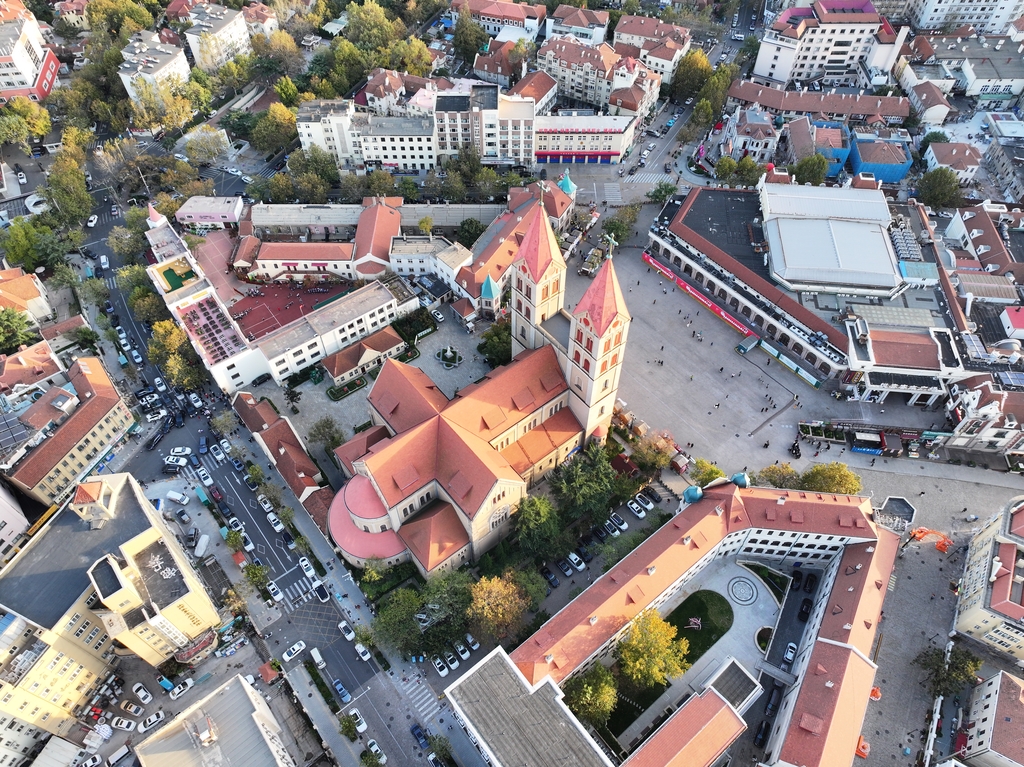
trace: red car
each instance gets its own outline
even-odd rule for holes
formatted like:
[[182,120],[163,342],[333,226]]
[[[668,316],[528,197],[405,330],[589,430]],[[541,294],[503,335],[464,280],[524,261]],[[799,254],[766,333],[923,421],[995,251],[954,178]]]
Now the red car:
[[221,492],[215,485],[210,488],[210,494],[214,500],[218,502],[223,501],[223,496]]

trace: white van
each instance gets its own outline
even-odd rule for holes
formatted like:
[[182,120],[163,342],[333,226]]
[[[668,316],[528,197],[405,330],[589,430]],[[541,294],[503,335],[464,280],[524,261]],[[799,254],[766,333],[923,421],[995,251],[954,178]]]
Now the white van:
[[209,535],[204,534],[200,536],[194,550],[194,555],[197,560],[203,558],[206,554],[209,547]]
[[322,669],[326,667],[326,663],[323,659],[317,647],[313,647],[310,653],[311,657],[315,664],[318,669]]
[[178,503],[183,506],[188,504],[190,500],[190,497],[183,493],[175,491],[170,491],[165,495],[168,499]]
[[113,767],[123,760],[131,754],[131,749],[126,744],[113,753],[107,758],[107,767]]

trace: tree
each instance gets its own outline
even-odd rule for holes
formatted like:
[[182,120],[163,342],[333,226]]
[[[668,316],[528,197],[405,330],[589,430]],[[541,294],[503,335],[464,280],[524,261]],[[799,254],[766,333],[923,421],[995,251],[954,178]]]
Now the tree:
[[703,49],[699,48],[692,48],[679,62],[672,80],[672,88],[674,99],[683,100],[695,96],[703,87],[714,71]]
[[175,386],[187,389],[198,389],[206,383],[207,379],[205,367],[198,358],[191,346],[181,348],[179,353],[172,354],[165,363],[164,368],[168,382]]
[[50,114],[45,107],[23,96],[15,96],[7,104],[5,112],[19,116],[24,120],[29,134],[41,138],[46,136],[51,131],[51,121]]
[[953,645],[947,665],[944,650],[941,646],[925,649],[914,658],[913,663],[926,671],[928,684],[932,697],[949,697],[958,694],[969,684],[973,684],[982,665],[982,659],[957,644]]
[[702,98],[697,101],[687,123],[696,129],[703,130],[709,127],[714,120],[715,111],[708,99]]
[[353,173],[342,175],[340,181],[342,199],[348,202],[353,203],[361,201],[366,195],[366,177],[357,175]]
[[225,539],[226,544],[232,552],[237,552],[243,550],[244,546],[244,540],[240,531],[230,530]]
[[87,189],[84,172],[74,158],[72,153],[63,151],[58,152],[51,166],[51,173],[44,191],[44,196],[51,207],[50,214],[64,226],[77,226],[89,215],[95,203]]
[[192,165],[197,166],[212,163],[228,150],[228,143],[224,131],[205,123],[191,130],[185,137],[185,153]]
[[372,630],[376,643],[391,648],[403,654],[416,652],[422,640],[422,635],[415,615],[422,612],[423,602],[420,596],[411,588],[400,588],[394,590],[378,608],[377,614],[372,623]]
[[432,199],[437,199],[441,197],[442,193],[442,180],[436,174],[434,170],[428,172],[426,179],[423,181],[422,192],[423,196]]
[[332,185],[339,182],[340,176],[335,159],[329,152],[313,144],[308,150],[299,149],[292,152],[288,160],[288,171],[297,175],[312,173]]
[[822,155],[817,152],[798,161],[795,166],[794,176],[797,183],[802,184],[809,183],[814,186],[824,183],[828,169],[828,160]]
[[521,548],[526,555],[540,559],[553,558],[559,556],[563,527],[557,509],[549,499],[543,496],[527,496],[520,501],[517,512],[513,518],[514,526]]
[[664,204],[677,190],[676,184],[664,181],[658,183],[654,189],[646,193],[647,198],[660,205]]
[[379,757],[367,750],[362,752],[360,756],[360,767],[383,767]]
[[935,208],[957,207],[962,201],[958,177],[952,169],[944,167],[939,167],[934,170],[925,173],[918,182],[917,197],[927,206]]
[[459,14],[454,28],[453,39],[453,44],[458,55],[463,61],[471,64],[474,60],[476,54],[483,46],[489,42],[489,36],[485,30],[474,22],[468,12]]
[[715,175],[718,180],[725,182],[729,180],[736,172],[737,162],[727,155],[718,160],[715,166]]
[[443,619],[446,623],[447,629],[453,633],[464,631],[467,610],[472,601],[471,590],[474,584],[474,578],[464,570],[457,570],[433,576],[421,590],[422,601],[430,606],[434,615],[439,621]]
[[297,76],[305,67],[305,60],[292,35],[283,30],[277,30],[268,37],[261,34],[255,35],[251,41],[253,52],[253,69],[269,83],[275,76],[282,75],[288,77]]
[[237,424],[236,417],[233,411],[227,410],[213,417],[209,421],[210,428],[221,434],[227,434],[236,428]]
[[8,144],[17,145],[28,152],[29,148],[28,137],[29,133],[28,127],[24,119],[17,115],[6,113],[0,113],[0,144]]
[[357,740],[359,735],[355,719],[350,715],[346,715],[340,718],[339,731],[352,742]]
[[481,335],[482,341],[477,345],[477,350],[492,369],[511,362],[512,356],[512,336],[511,323],[506,318],[497,321]]
[[257,494],[266,496],[267,500],[276,508],[282,507],[282,503],[281,488],[266,481],[257,487]]
[[467,199],[467,192],[465,184],[461,175],[454,173],[449,173],[448,177],[443,180],[441,184],[441,196],[450,203],[461,204]]
[[425,77],[430,76],[433,68],[433,61],[425,43],[418,38],[410,37],[405,40],[400,40],[390,47],[390,60],[391,68],[414,76]]
[[530,568],[523,569],[511,569],[506,572],[514,581],[529,601],[529,610],[537,612],[548,593],[549,587],[545,579],[536,569]]
[[80,279],[76,271],[70,266],[66,264],[59,264],[54,267],[51,278],[47,282],[48,287],[60,289],[76,287],[79,283]]
[[485,225],[475,218],[466,218],[460,224],[455,235],[456,240],[467,248],[471,248],[476,241],[483,233],[486,229]]
[[582,454],[578,454],[570,461],[561,465],[549,475],[549,487],[559,507],[563,520],[568,523],[582,518],[594,525],[606,515],[616,473],[611,466],[607,452],[595,443],[591,443]]
[[281,103],[273,103],[262,118],[257,122],[253,130],[251,139],[253,146],[262,151],[275,150],[291,141],[296,135],[296,116]]
[[284,391],[285,400],[294,407],[301,399],[303,393],[290,386],[287,386]]
[[33,219],[19,216],[14,219],[9,227],[0,231],[0,245],[4,249],[8,263],[13,266],[22,266],[26,272],[32,272],[41,262],[40,251],[45,235],[52,234],[52,230]]
[[634,445],[630,458],[645,474],[652,476],[668,466],[675,451],[674,442],[669,434],[659,435],[650,432],[645,435]]
[[345,30],[345,35],[356,47],[365,51],[387,50],[400,39],[405,38],[404,25],[399,21],[393,22],[389,20],[383,8],[372,0],[368,0],[362,5],[351,4],[347,9],[349,16],[349,23]]
[[748,35],[745,39],[738,53],[738,57],[748,61],[755,61],[758,55],[760,47],[760,40],[754,35]]
[[690,666],[685,660],[689,647],[686,639],[676,639],[677,628],[661,618],[655,609],[646,609],[634,619],[628,633],[615,650],[622,673],[639,686],[644,688],[665,684],[667,680],[683,674]]
[[107,285],[103,280],[94,277],[84,280],[80,285],[78,291],[81,299],[96,306],[102,306],[106,300],[110,298],[110,291]]
[[309,430],[308,439],[321,444],[327,452],[331,452],[346,441],[344,431],[331,416],[324,416],[315,422]]
[[433,229],[433,219],[429,216],[424,216],[418,223],[418,228],[423,235],[430,235]]
[[7,307],[0,309],[0,354],[11,354],[17,351],[21,345],[35,342],[39,338],[29,328],[29,322],[26,314],[14,308]]
[[833,493],[852,495],[859,493],[862,487],[860,477],[849,470],[846,464],[838,462],[814,465],[801,476],[801,489],[814,492]]
[[243,568],[243,572],[246,578],[252,585],[258,589],[265,588],[268,581],[270,580],[269,575],[269,568],[265,565],[248,564]]
[[293,525],[295,514],[295,510],[291,507],[286,505],[278,508],[276,512],[281,522],[286,526]]
[[499,639],[504,638],[519,625],[529,605],[528,600],[516,583],[505,577],[484,577],[472,587],[472,601],[466,615],[478,626],[481,631]]
[[929,145],[933,143],[949,143],[950,140],[948,136],[945,132],[936,130],[937,131],[931,131],[924,135],[920,141],[919,146],[919,154],[923,157]]
[[394,192],[394,180],[390,173],[382,170],[373,170],[367,177],[368,195],[375,197],[382,197],[391,196]]
[[363,580],[371,583],[381,580],[389,568],[381,558],[376,556],[371,556],[364,559],[364,569]]
[[138,288],[144,288],[151,292],[152,288],[152,283],[145,267],[141,265],[130,265],[119,268],[115,270],[115,282],[117,286],[123,293],[130,294]]
[[154,22],[153,17],[142,4],[138,4],[129,0],[91,0],[86,7],[86,13],[91,30],[104,30],[109,33],[111,37],[118,37],[124,27],[130,33],[136,31],[150,28]]
[[170,356],[177,353],[180,348],[190,345],[183,330],[172,320],[155,323],[152,329],[152,334],[148,346],[148,354],[150,362],[157,367],[163,367]]
[[313,204],[322,204],[327,201],[328,181],[312,172],[308,172],[294,176],[293,183],[294,196],[303,202]]
[[756,163],[750,155],[746,155],[737,162],[735,174],[737,180],[740,184],[751,187],[756,185],[761,176],[765,174],[766,170],[765,166]]
[[800,489],[801,485],[801,475],[787,462],[767,466],[760,470],[752,479],[753,484],[778,488]]
[[110,232],[106,241],[109,248],[118,256],[122,258],[136,256],[146,248],[147,241],[143,233],[135,231],[123,226],[115,226]]
[[163,300],[153,292],[150,291],[131,304],[132,311],[138,321],[153,323],[164,320],[169,319],[169,313]]
[[452,758],[452,752],[451,745],[448,739],[442,735],[428,734],[427,738],[430,749],[440,759],[442,763],[448,763]]
[[251,482],[257,485],[264,483],[265,479],[265,474],[259,465],[255,464],[250,464],[247,469],[247,475]]
[[407,202],[414,202],[418,200],[420,195],[419,188],[415,180],[404,175],[396,184],[396,194],[401,197]]
[[565,703],[579,719],[596,727],[603,727],[617,704],[617,685],[614,675],[600,663],[596,664],[584,673],[572,677],[564,686]]
[[702,488],[717,478],[724,477],[725,473],[719,468],[706,459],[698,458],[693,463],[689,469],[690,479],[696,484]]

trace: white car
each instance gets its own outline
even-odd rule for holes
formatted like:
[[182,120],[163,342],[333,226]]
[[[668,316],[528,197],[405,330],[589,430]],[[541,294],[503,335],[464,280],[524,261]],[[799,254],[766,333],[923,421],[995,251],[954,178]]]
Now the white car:
[[93,228],[97,225],[98,221],[98,216],[94,214],[90,216],[87,222],[86,226],[89,228]]
[[445,651],[443,654],[444,659],[448,666],[453,670],[457,669],[460,665],[459,661],[451,651]]
[[210,474],[204,467],[201,467],[195,471],[197,475],[204,486],[208,487],[212,486],[214,482]]
[[239,177],[243,175],[241,171],[236,168],[230,167],[226,169],[229,174],[234,176]]
[[154,377],[154,386],[158,392],[163,393],[167,392],[167,388],[165,383],[161,377],[157,376],[158,377]]
[[171,700],[176,700],[189,691],[195,684],[193,679],[187,678],[170,692],[169,696]]
[[242,174],[241,179],[244,183],[249,184],[253,183],[253,179],[247,175],[243,175]]
[[387,762],[387,757],[376,741],[370,738],[367,743],[367,750],[375,756],[380,765],[385,765]]
[[130,353],[132,359],[135,364],[140,365],[144,364],[144,361],[139,351],[133,348]]
[[275,602],[283,601],[284,595],[274,581],[267,581],[266,588]]
[[136,683],[131,690],[144,706],[148,704],[153,700],[152,695],[142,683]]
[[480,649],[480,643],[470,634],[468,632],[465,636],[466,643],[472,651],[476,651]]
[[100,755],[96,754],[79,763],[76,767],[97,767],[103,762],[103,758]]
[[257,498],[258,503],[262,507],[265,512],[270,513],[274,511],[273,505],[270,501],[264,494],[260,494]]
[[119,325],[115,329],[115,330],[120,341],[124,341],[128,340],[127,334],[123,327]]
[[192,448],[185,446],[187,447],[176,447],[171,449],[170,454],[172,456],[187,456],[191,455],[193,451]]
[[368,662],[371,659],[371,655],[367,649],[364,645],[360,643],[356,643],[354,648],[361,660]]
[[309,559],[305,557],[301,557],[299,560],[299,565],[305,575],[311,579],[316,579],[316,573]]
[[209,453],[219,462],[225,461],[225,456],[219,445],[219,444],[214,443],[210,445]]
[[305,650],[306,646],[305,641],[298,641],[290,647],[282,654],[282,662],[289,662],[292,660]]
[[188,459],[183,457],[177,456],[169,456],[164,459],[165,465],[171,465],[178,466],[183,468],[188,465]]
[[444,316],[439,310],[435,309],[431,309],[430,312],[433,318],[438,322],[444,322]]
[[162,421],[167,415],[166,409],[161,409],[146,415],[146,421],[149,423],[154,423]]
[[225,455],[230,455],[232,451],[232,446],[230,442],[226,439],[220,439],[219,445]]
[[240,533],[244,532],[244,524],[236,517],[231,517],[228,521],[228,526],[230,530],[235,531]]
[[643,493],[638,493],[633,499],[648,512],[654,511],[655,507],[654,503]]
[[434,656],[430,659],[433,665],[440,677],[445,678],[449,673],[449,668],[440,657]]
[[198,409],[202,410],[204,406],[202,399],[194,392],[190,392],[188,396],[191,403]]
[[27,184],[27,175],[23,172],[17,172],[17,178],[19,185],[23,185]]
[[470,654],[468,650],[463,643],[459,641],[453,642],[453,647],[458,655],[462,660],[467,660],[470,658]]
[[578,572],[582,572],[586,569],[586,565],[580,557],[574,552],[569,552],[566,557],[571,566]]
[[135,721],[127,719],[123,717],[114,717],[110,723],[111,727],[115,729],[127,732],[131,732],[135,730],[137,724]]
[[138,727],[138,732],[141,734],[155,728],[157,725],[165,720],[166,716],[163,711],[158,711],[145,719]]
[[188,162],[188,159],[186,155],[181,153],[175,153],[174,156],[175,159],[184,162]]
[[357,733],[361,733],[367,731],[367,725],[365,721],[361,716],[357,708],[351,708],[348,713],[355,721]]
[[274,531],[279,533],[284,532],[284,525],[276,514],[271,512],[266,515],[267,519]]
[[251,552],[255,549],[255,545],[251,539],[246,533],[242,532],[243,546],[243,550],[247,552]]
[[644,510],[636,500],[631,499],[627,502],[627,506],[631,513],[639,519],[645,519],[646,513]]
[[350,642],[354,640],[355,636],[354,632],[346,621],[341,621],[338,625],[338,627],[341,632],[346,640]]

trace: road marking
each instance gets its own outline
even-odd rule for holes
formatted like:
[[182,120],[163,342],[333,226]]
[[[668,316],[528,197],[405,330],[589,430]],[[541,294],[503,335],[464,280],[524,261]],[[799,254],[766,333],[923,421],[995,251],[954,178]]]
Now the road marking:
[[619,183],[603,183],[604,195],[604,200],[613,204],[620,204],[623,202]]

